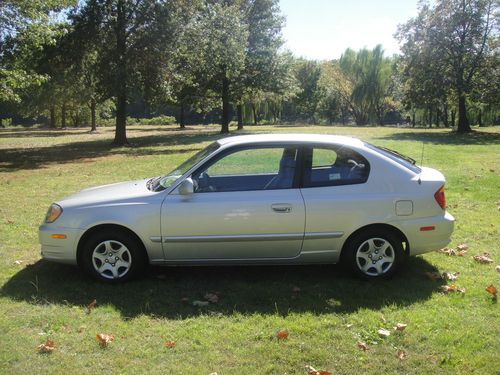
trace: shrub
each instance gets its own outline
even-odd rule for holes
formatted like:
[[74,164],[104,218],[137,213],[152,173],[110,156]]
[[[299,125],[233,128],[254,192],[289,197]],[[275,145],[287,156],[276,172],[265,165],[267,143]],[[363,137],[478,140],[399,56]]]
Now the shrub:
[[175,117],[171,116],[161,115],[162,116],[155,117],[148,119],[145,118],[141,119],[137,119],[139,124],[146,125],[171,125],[176,124],[176,120]]

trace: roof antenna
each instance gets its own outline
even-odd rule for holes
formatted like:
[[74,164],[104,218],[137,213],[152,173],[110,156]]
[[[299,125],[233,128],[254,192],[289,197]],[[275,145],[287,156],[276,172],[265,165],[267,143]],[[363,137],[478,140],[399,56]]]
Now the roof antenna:
[[420,167],[421,170],[418,178],[418,184],[420,185],[421,183],[422,166],[423,165],[424,149],[425,142],[423,139],[422,144],[421,160]]

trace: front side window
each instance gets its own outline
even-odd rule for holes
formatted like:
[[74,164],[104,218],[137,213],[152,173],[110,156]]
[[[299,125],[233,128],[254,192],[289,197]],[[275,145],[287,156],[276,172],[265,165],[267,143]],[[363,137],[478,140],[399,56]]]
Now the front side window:
[[297,147],[253,147],[233,150],[218,158],[194,173],[192,177],[195,185],[195,192],[201,193],[208,192],[218,192],[263,190],[284,189],[293,188],[297,157]]
[[361,155],[355,151],[345,147],[331,148],[319,146],[306,150],[305,157],[304,187],[311,187],[334,186],[356,184],[360,184],[366,182],[368,178],[370,167],[368,161]]

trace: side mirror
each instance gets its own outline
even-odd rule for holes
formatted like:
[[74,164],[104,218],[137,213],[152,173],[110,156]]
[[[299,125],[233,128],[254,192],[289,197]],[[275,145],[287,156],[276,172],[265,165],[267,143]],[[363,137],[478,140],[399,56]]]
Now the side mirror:
[[191,178],[187,178],[183,181],[182,181],[178,188],[178,191],[180,195],[188,195],[193,194],[194,190],[194,184],[192,179]]

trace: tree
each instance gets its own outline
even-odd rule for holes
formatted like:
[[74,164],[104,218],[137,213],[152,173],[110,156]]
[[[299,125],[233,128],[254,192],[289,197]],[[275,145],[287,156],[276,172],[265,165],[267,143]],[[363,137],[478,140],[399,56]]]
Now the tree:
[[424,3],[421,7],[418,16],[400,27],[397,35],[403,46],[403,56],[411,65],[411,60],[418,56],[421,60],[421,64],[427,66],[430,74],[423,78],[428,82],[440,74],[456,95],[458,111],[458,132],[467,132],[471,130],[467,117],[466,101],[468,96],[474,89],[476,75],[480,72],[486,58],[489,53],[488,42],[493,26],[492,20],[494,8],[494,0],[437,0],[434,7]]
[[116,130],[113,144],[120,146],[128,143],[126,132],[126,126],[127,106],[133,86],[138,82],[137,74],[145,71],[143,63],[148,62],[164,42],[168,44],[170,19],[169,3],[162,1],[139,0],[135,1],[119,0],[88,0],[75,12],[70,17],[74,26],[74,31],[81,39],[82,45],[91,45],[97,53],[97,73],[99,84],[103,91],[103,97],[112,97],[116,105]]
[[298,87],[298,92],[294,99],[294,104],[295,104],[298,116],[311,122],[316,123],[315,115],[320,101],[321,95],[318,85],[321,72],[319,62],[300,59],[297,61],[294,69]]
[[2,0],[0,6],[0,102],[16,103],[20,101],[20,92],[33,85],[38,85],[42,83],[45,77],[35,73],[32,68],[32,53],[22,46],[19,42],[29,45],[35,53],[50,39],[52,32],[50,25],[51,19],[50,14],[64,9],[74,5],[77,0]]
[[238,5],[220,3],[206,4],[201,11],[198,20],[191,25],[201,53],[199,57],[199,68],[205,82],[201,82],[201,87],[207,87],[206,96],[216,95],[222,101],[222,120],[221,133],[229,133],[229,128],[231,105],[231,84],[240,76],[245,64],[245,49],[248,31],[241,18],[241,13]]

